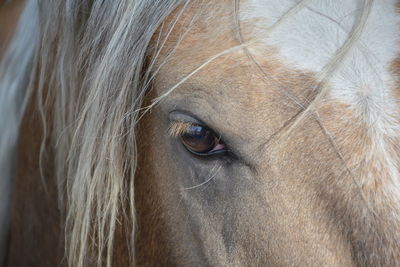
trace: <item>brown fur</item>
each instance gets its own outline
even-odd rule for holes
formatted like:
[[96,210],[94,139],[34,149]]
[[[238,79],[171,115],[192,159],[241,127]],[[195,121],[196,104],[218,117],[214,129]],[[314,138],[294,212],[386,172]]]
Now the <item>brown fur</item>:
[[13,197],[13,208],[10,249],[8,259],[8,266],[58,266],[62,261],[64,251],[63,240],[63,233],[59,207],[58,207],[56,182],[54,178],[54,173],[51,149],[46,151],[44,165],[44,181],[47,189],[46,191],[41,176],[39,168],[39,154],[42,137],[42,126],[36,106],[36,98],[32,98],[29,104],[22,122],[19,143],[17,171],[15,182],[15,191]]

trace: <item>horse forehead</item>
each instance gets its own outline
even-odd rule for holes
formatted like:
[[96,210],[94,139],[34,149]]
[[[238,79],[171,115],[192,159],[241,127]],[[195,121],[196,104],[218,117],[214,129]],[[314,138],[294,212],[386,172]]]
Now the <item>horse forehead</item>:
[[[362,16],[365,1],[349,1],[345,0],[331,1],[294,1],[266,0],[262,1],[248,0],[243,3],[241,10],[241,21],[252,21],[251,26],[253,30],[249,31],[254,37],[261,38],[261,42],[249,50],[257,57],[262,57],[263,51],[267,46],[276,48],[280,60],[286,65],[299,70],[319,74],[329,65],[337,53],[339,48],[343,46]],[[375,106],[387,109],[395,109],[395,76],[393,72],[393,63],[399,55],[399,47],[400,41],[398,28],[400,17],[398,11],[398,1],[394,0],[373,1],[366,23],[362,29],[360,35],[351,46],[344,57],[337,64],[330,77],[330,95],[340,101],[350,105],[370,112],[372,117],[378,116],[371,107]],[[376,108],[375,112],[383,111]]]

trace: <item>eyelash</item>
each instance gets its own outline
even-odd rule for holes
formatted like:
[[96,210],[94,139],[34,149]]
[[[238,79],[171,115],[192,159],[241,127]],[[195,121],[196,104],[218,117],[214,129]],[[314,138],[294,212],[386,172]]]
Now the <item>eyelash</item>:
[[169,132],[170,136],[174,137],[178,137],[185,133],[187,133],[190,126],[192,126],[196,125],[196,124],[188,122],[173,121],[175,122],[171,122],[171,124],[169,128]]

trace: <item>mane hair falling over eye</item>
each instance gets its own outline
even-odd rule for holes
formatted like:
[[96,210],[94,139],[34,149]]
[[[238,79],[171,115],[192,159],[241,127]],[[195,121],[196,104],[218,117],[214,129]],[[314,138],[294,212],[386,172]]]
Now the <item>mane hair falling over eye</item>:
[[[48,101],[54,110],[55,131],[52,135],[57,142],[57,169],[60,188],[66,188],[65,200],[66,204],[66,244],[69,266],[86,266],[88,260],[94,260],[97,264],[110,266],[117,218],[121,216],[128,216],[132,226],[132,253],[133,249],[135,215],[134,198],[134,179],[136,167],[136,126],[146,90],[148,85],[151,69],[143,69],[148,45],[154,33],[161,24],[182,1],[175,0],[135,1],[57,1],[40,5],[42,12],[48,14],[43,22],[42,27],[48,30],[42,34],[47,40],[41,43],[42,54],[49,54],[37,70],[43,80],[54,81],[46,86],[50,88]],[[129,213],[120,214],[127,209],[123,205],[127,198],[130,202]],[[50,72],[52,77],[43,78]],[[63,19],[54,19],[60,15]],[[56,71],[51,70],[55,65]]]
[[[111,266],[115,231],[118,218],[126,215],[132,223],[132,247],[134,238],[135,213],[134,202],[134,178],[136,167],[136,126],[145,93],[149,83],[151,68],[144,69],[148,45],[155,31],[174,10],[185,7],[190,1],[172,0],[101,1],[91,0],[77,0],[43,1],[30,0],[27,9],[35,11],[33,16],[28,10],[22,19],[30,20],[34,17],[38,16],[40,33],[35,54],[30,54],[30,59],[36,59],[32,70],[25,69],[20,71],[21,75],[27,70],[33,72],[31,84],[33,92],[38,95],[38,104],[44,125],[44,133],[51,138],[54,147],[60,206],[64,208],[66,255],[69,266],[86,266],[90,264]],[[179,10],[170,25],[164,27],[167,32],[180,15]],[[22,41],[18,39],[19,45],[30,46],[32,39]],[[34,25],[30,21],[20,26],[22,30],[28,24]],[[127,198],[130,202],[129,207],[123,206]],[[9,86],[1,84],[2,93]],[[51,132],[48,126],[50,120],[52,125]],[[2,103],[8,99],[1,98]],[[43,143],[42,152],[46,149]]]

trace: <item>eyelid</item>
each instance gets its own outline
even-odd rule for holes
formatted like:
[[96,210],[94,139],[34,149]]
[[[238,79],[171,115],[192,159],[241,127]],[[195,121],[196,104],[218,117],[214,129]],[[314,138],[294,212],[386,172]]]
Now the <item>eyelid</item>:
[[195,116],[195,115],[189,113],[185,111],[178,110],[174,110],[169,113],[169,120],[172,122],[178,122],[195,124],[199,125],[206,126],[206,124]]

